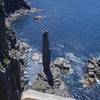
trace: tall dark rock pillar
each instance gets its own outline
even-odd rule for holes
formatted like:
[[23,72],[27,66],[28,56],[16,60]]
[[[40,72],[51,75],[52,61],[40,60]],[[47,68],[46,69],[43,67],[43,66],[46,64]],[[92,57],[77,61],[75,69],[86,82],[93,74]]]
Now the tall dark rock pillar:
[[53,78],[52,74],[50,70],[50,51],[49,44],[48,35],[48,31],[45,31],[43,34],[43,57],[42,58],[43,62],[43,66],[44,72],[48,80],[49,86],[50,84],[53,88]]
[[48,35],[48,31],[45,31],[43,34],[43,64],[44,70],[48,70],[50,66],[50,51],[49,44]]

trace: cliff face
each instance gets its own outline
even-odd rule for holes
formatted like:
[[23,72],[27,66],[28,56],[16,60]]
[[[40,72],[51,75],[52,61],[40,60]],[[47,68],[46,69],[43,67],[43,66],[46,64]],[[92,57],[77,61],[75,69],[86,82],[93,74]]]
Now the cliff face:
[[4,15],[5,17],[4,12],[3,6],[0,2],[0,48],[4,49],[2,50],[6,49],[7,45],[6,37],[7,39],[6,35],[6,31],[5,33],[6,28],[5,24],[5,20]]
[[24,0],[4,0],[5,8],[6,13],[8,14],[12,13],[16,10],[20,9],[21,8],[30,9],[30,5],[29,7]]
[[15,43],[16,45],[17,41],[15,33],[11,29],[7,28],[6,24],[5,23],[5,13],[9,14],[14,12],[14,11],[19,9],[21,8],[30,9],[30,7],[23,1],[25,0],[0,0],[0,100],[20,100],[20,96],[22,91],[21,82],[20,83],[21,79],[21,68],[22,64],[19,59],[19,57],[17,58],[18,57],[13,57],[11,53],[9,52],[14,49],[17,53],[17,47],[15,48]]
[[[29,7],[24,0],[0,0],[0,37],[1,35],[0,40],[0,49],[4,49],[3,50],[8,49],[8,47],[14,45],[13,46],[13,48],[16,43],[14,42],[16,42],[14,37],[14,39],[13,41],[12,35],[13,31],[7,31],[10,29],[7,29],[7,27],[5,23],[5,14],[8,14],[6,15],[13,13],[14,13],[14,11],[21,9],[19,8],[30,9],[30,5]],[[9,44],[11,45],[7,44],[9,43],[7,42],[12,42],[12,45],[11,44],[11,43]]]

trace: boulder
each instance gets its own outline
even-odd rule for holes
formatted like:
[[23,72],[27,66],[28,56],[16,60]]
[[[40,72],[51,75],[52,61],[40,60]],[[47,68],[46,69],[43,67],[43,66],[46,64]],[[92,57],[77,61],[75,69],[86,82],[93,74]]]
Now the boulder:
[[55,62],[54,60],[54,65],[55,67],[59,67],[60,69],[61,70],[65,72],[68,72],[69,71],[71,67],[69,61],[63,58],[56,58]]
[[39,21],[43,19],[43,17],[41,16],[37,16],[33,17],[33,20],[35,20]]
[[100,63],[99,59],[98,59],[94,57],[93,57],[90,59],[89,60],[86,66],[87,68],[87,69],[84,81],[83,83],[88,86],[92,86],[90,85],[96,84],[98,79],[100,80]]

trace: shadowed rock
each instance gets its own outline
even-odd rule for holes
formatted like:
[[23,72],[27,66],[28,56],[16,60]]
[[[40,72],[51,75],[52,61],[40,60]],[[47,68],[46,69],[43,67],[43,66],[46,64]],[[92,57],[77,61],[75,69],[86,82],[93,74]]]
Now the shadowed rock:
[[7,14],[14,13],[14,11],[21,9],[19,8],[31,9],[30,6],[28,6],[24,0],[4,0],[5,4],[5,9]]
[[[0,0],[0,100],[20,100],[21,89],[20,80],[20,67],[19,62],[14,60],[15,59],[10,59],[9,54],[8,56],[8,51],[10,43],[9,45],[8,42],[8,35],[7,37],[8,33],[7,32],[8,30],[5,24],[5,8],[4,3],[3,5],[4,0],[2,0],[2,3]],[[14,41],[16,40],[11,40],[9,41],[14,43],[12,46],[16,45],[15,44]],[[9,34],[11,33],[10,31]]]
[[20,95],[22,91],[21,84],[21,78],[20,80],[21,76],[21,66],[18,60],[14,59],[12,59],[11,64],[12,65],[11,72],[12,73],[10,77],[11,77],[13,86],[13,90],[19,91],[18,92],[19,96]]
[[7,37],[6,32],[5,19],[4,8],[3,3],[0,3],[0,48],[3,50],[7,49]]
[[45,31],[43,34],[43,65],[44,73],[45,73],[48,80],[48,82],[53,88],[53,78],[52,74],[50,70],[50,51],[49,44],[48,35],[48,31]]

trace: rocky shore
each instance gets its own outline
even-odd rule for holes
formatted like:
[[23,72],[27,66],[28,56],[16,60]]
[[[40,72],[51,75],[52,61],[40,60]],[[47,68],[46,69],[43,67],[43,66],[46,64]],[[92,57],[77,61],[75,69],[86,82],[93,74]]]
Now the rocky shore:
[[[27,59],[25,61],[25,57],[26,59],[28,55],[29,52],[32,52],[32,57],[31,55],[32,64],[33,68],[36,64],[36,66],[41,66],[41,68],[42,68],[40,72],[37,73],[37,76],[35,80],[33,78],[31,85],[32,83],[31,89],[41,92],[46,93],[53,94],[64,97],[71,97],[69,93],[68,94],[68,89],[64,82],[62,77],[63,75],[67,75],[71,70],[71,65],[69,61],[67,59],[59,57],[57,58],[52,62],[51,61],[50,67],[50,71],[48,73],[46,74],[43,69],[44,68],[43,66],[43,62],[42,58],[43,60],[42,56],[43,54],[39,52],[33,52],[32,51],[31,47],[25,43],[20,41],[19,41],[16,46],[18,47],[16,48],[19,48],[17,52],[16,53],[16,57],[17,55],[19,59],[20,58],[21,61],[24,61],[24,65],[26,61],[27,63]],[[25,91],[30,88],[29,86],[28,88],[28,84],[23,85],[26,87],[24,89]],[[48,77],[48,75],[47,77],[48,74],[50,79],[50,75],[49,73],[50,72],[51,72],[52,78],[53,79],[49,81]],[[53,82],[53,85],[50,84],[50,82]],[[28,73],[26,70],[26,75],[28,75]],[[14,53],[10,54],[13,55],[13,54]],[[35,72],[35,70],[32,71]],[[27,64],[26,67],[27,69]],[[23,75],[24,77],[24,74]]]
[[[53,94],[65,97],[70,97],[70,96],[66,87],[66,86],[63,81],[61,77],[61,73],[62,71],[65,75],[66,74],[68,73],[70,69],[70,65],[68,61],[63,58],[57,58],[53,63],[50,68],[50,69],[53,74],[54,87],[51,87],[48,83],[48,81],[43,71],[37,75],[37,80],[33,81],[32,89],[35,90],[46,93]],[[24,78],[25,73],[25,69],[27,66],[28,53],[33,51],[29,45],[22,41],[17,39],[16,36],[15,32],[13,32],[13,31],[9,29],[9,35],[8,34],[10,40],[9,44],[12,44],[12,47],[10,51],[9,49],[9,57],[10,57],[17,60],[18,62],[19,60],[20,65],[21,77],[20,82],[21,80],[21,86],[22,90],[27,90],[28,88],[28,80]],[[16,12],[18,13],[14,12],[16,13],[10,16],[10,17],[6,19],[6,24],[8,28],[10,28],[10,25],[12,21],[16,20],[16,18],[17,18],[28,13],[30,13],[30,12],[28,9],[27,11],[20,9],[20,10]],[[42,66],[42,55],[38,53],[34,53],[34,51],[32,57],[33,63],[36,62],[41,64]],[[22,11],[22,15],[21,13]]]
[[[71,70],[71,66],[69,62],[69,61],[64,58],[59,58],[59,57],[57,58],[51,63],[50,68],[51,72],[53,76],[53,79],[54,83],[53,87],[49,85],[51,84],[48,83],[48,80],[44,72],[43,73],[42,60],[42,54],[38,52],[33,52],[31,57],[33,64],[33,68],[35,64],[39,64],[37,65],[42,67],[41,72],[38,72],[35,81],[34,78],[32,84],[31,89],[34,90],[45,93],[54,94],[59,96],[66,97],[70,98],[71,97],[69,93],[68,94],[68,89],[64,82],[62,77],[63,75],[67,75],[70,71]],[[18,40],[16,45],[16,49],[17,50],[13,49],[10,51],[10,55],[14,58],[17,58],[22,64],[23,62],[22,70],[21,70],[23,74],[22,75],[21,82],[22,80],[22,87],[23,87],[25,91],[29,89],[31,87],[28,87],[28,83],[29,81],[23,77],[25,76],[23,75],[27,75],[25,74],[29,75],[28,74],[24,72],[28,72],[24,70],[27,68],[28,53],[31,52],[32,52],[32,50],[30,46],[24,42],[23,42],[19,40]]]
[[48,79],[43,71],[42,72],[38,74],[37,81],[36,79],[33,83],[32,89],[35,90],[45,93],[48,93],[58,95],[64,97],[70,97],[69,93],[68,95],[68,91],[67,87],[62,79],[62,72],[64,74],[65,72],[66,76],[70,70],[71,67],[68,61],[63,58],[57,58],[52,64],[50,67],[50,71],[51,71],[53,77],[53,81],[54,83],[53,87],[48,83]]
[[[48,82],[48,77],[45,72],[44,71],[43,67],[42,62],[43,64],[42,58],[43,54],[39,52],[33,52],[31,46],[30,46],[26,43],[22,41],[17,39],[16,34],[11,28],[11,23],[18,18],[29,13],[31,13],[39,11],[38,9],[34,8],[32,9],[29,7],[31,9],[26,9],[22,7],[20,9],[14,10],[14,13],[12,14],[10,13],[9,15],[8,11],[5,13],[8,13],[8,17],[7,18],[3,17],[5,16],[1,5],[0,6],[1,7],[0,10],[2,11],[0,15],[1,20],[0,27],[1,27],[0,34],[1,35],[0,42],[0,83],[1,81],[0,88],[0,100],[20,100],[21,95],[23,91],[27,91],[30,88],[33,90],[39,91],[39,92],[57,95],[61,97],[66,97],[61,100],[64,100],[70,98],[74,98],[68,92],[68,88],[65,84],[63,79],[63,75],[67,75],[69,74],[71,70],[71,66],[70,62],[66,59],[64,58],[58,57],[52,62],[51,63],[49,61],[46,63],[50,63],[49,72],[51,73],[47,73],[49,76],[49,74],[52,75],[52,80],[49,81]],[[92,57],[87,63],[86,66],[87,70],[83,80],[82,79],[82,84],[85,86],[91,86],[96,84],[100,78],[100,59]],[[42,67],[42,68],[41,72],[34,74],[37,74],[36,79],[31,80],[33,86],[29,87],[28,88],[28,84],[29,80],[24,77],[28,76],[27,71],[29,70],[26,70],[27,68],[28,54],[30,54],[30,51],[32,55],[31,58],[33,66],[34,67],[35,65],[40,66]],[[50,52],[50,51],[49,47],[47,51]],[[46,57],[49,59],[49,58],[47,55]],[[51,85],[50,81],[53,83]],[[27,92],[27,94],[30,93],[30,92]],[[41,94],[39,93],[37,92],[37,94]],[[38,100],[42,100],[44,99],[40,99]],[[33,93],[35,93],[36,92],[31,92]],[[34,70],[33,70],[34,72],[36,71]]]
[[27,3],[25,0],[2,0],[4,3],[4,7],[6,8],[4,8],[7,15],[8,15],[15,12],[17,10],[22,9],[20,8],[29,9],[31,8]]
[[[48,82],[48,80],[44,72],[43,71],[43,66],[41,72],[38,72],[36,79],[35,81],[34,78],[32,84],[31,89],[34,90],[45,93],[53,94],[64,97],[71,98],[72,98],[68,92],[68,88],[67,87],[62,79],[62,75],[66,75],[70,72],[71,68],[71,66],[68,60],[67,60],[63,58],[56,58],[56,60],[54,60],[50,66],[51,74],[52,72],[54,84],[52,88]],[[9,52],[10,57],[18,60],[21,64],[21,86],[25,92],[27,90],[31,87],[28,87],[28,84],[29,80],[27,80],[24,76],[28,75],[26,70],[25,72],[26,67],[27,69],[28,54],[33,51],[32,50],[30,46],[24,42],[20,41],[22,40],[17,40],[17,42],[15,46],[15,48],[10,51]],[[33,68],[36,63],[40,66],[42,66],[42,54],[38,52],[33,52],[32,55],[31,60],[32,58],[33,64]],[[33,71],[35,71],[34,69]]]
[[9,27],[10,28],[11,27],[11,23],[20,17],[31,13],[39,12],[40,10],[41,9],[33,8],[27,9],[23,8],[19,8],[21,9],[15,11],[15,12],[10,14],[9,16],[8,14],[8,18],[7,16],[5,20],[7,21],[5,21],[8,28]]

